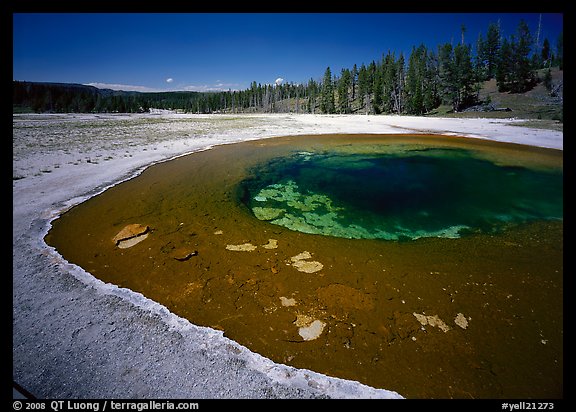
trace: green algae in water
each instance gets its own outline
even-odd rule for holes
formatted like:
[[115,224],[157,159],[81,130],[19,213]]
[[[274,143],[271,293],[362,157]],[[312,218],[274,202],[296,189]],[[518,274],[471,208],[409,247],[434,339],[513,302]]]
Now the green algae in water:
[[519,166],[501,166],[475,155],[474,151],[464,149],[427,147],[406,149],[381,153],[350,153],[334,152],[320,153],[300,152],[291,156],[274,160],[253,170],[253,177],[244,182],[244,201],[258,219],[301,232],[349,238],[397,240],[412,240],[424,237],[457,238],[467,233],[495,233],[507,226],[536,220],[563,219],[563,171],[537,170]]

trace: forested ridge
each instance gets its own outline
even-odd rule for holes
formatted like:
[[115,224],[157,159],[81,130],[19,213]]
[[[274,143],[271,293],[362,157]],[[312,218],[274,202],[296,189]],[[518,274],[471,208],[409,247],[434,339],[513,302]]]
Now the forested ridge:
[[388,50],[380,59],[343,69],[337,74],[327,67],[321,79],[311,79],[304,83],[259,84],[253,81],[248,89],[218,92],[187,92],[183,91],[146,93],[117,91],[78,84],[42,83],[13,81],[13,112],[50,112],[57,113],[148,112],[151,108],[175,110],[192,113],[218,113],[261,112],[268,113],[291,112],[301,113],[426,114],[444,104],[456,113],[476,105],[490,103],[480,100],[479,92],[483,82],[495,79],[499,92],[523,93],[533,88],[538,82],[542,82],[550,92],[554,92],[550,74],[553,67],[563,70],[563,34],[554,40],[535,38],[525,22],[521,19],[515,33],[507,37],[502,37],[498,23],[490,23],[485,35],[481,33],[473,45],[466,41],[466,27],[461,27],[461,39],[457,42],[441,44],[434,50],[422,45],[414,46],[408,56]]

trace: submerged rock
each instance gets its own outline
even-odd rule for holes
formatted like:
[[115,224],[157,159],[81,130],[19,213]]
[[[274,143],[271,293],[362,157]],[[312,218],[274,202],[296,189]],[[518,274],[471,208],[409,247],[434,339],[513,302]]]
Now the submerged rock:
[[278,248],[278,241],[275,239],[269,239],[267,244],[261,246],[264,248],[267,249],[274,249]]
[[236,245],[232,245],[230,244],[226,246],[226,249],[232,251],[246,251],[250,252],[256,250],[257,246],[253,245],[250,243],[246,243],[244,244]]
[[454,320],[454,322],[455,324],[463,329],[466,329],[468,326],[468,321],[465,316],[461,313],[458,313]]
[[296,300],[293,298],[287,298],[283,296],[279,297],[279,298],[281,302],[282,306],[295,306],[296,304]]
[[451,328],[436,315],[430,316],[425,315],[421,314],[413,313],[417,320],[424,326],[429,325],[433,327],[437,327],[444,332],[451,330]]
[[170,255],[176,260],[181,261],[185,261],[189,259],[193,256],[194,256],[198,255],[198,251],[185,247],[184,247],[173,250]]
[[131,247],[140,242],[144,240],[148,237],[149,226],[145,225],[137,224],[131,224],[127,225],[111,239],[119,248],[127,248]]
[[140,235],[124,240],[122,240],[117,243],[117,247],[123,249],[129,248],[139,243],[144,240],[148,237],[148,233],[142,235]]
[[286,212],[286,209],[279,208],[265,207],[254,207],[252,210],[254,214],[259,220],[268,221],[273,220],[277,218],[281,215]]
[[316,319],[309,325],[305,327],[300,327],[298,332],[300,336],[301,336],[303,340],[308,341],[316,339],[321,335],[325,327],[325,323],[321,321]]
[[295,262],[306,259],[310,259],[312,256],[309,251],[305,251],[301,253],[292,257],[291,256],[291,261],[294,262]]
[[294,322],[295,325],[299,327],[299,335],[306,341],[317,339],[322,333],[326,324],[320,320],[316,319],[304,314],[296,314],[297,318]]
[[312,257],[309,251],[305,251],[295,256],[291,257],[292,265],[294,267],[299,271],[307,273],[313,273],[319,271],[323,268],[323,264],[317,261],[308,261],[305,259],[309,259]]

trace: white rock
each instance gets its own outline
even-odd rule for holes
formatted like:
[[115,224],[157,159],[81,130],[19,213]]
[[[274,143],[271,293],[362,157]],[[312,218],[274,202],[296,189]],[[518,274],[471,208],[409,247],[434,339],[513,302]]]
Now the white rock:
[[287,298],[282,296],[282,297],[279,298],[281,301],[282,306],[295,306],[296,304],[296,300],[293,298]]
[[129,248],[139,243],[147,238],[149,234],[145,233],[146,234],[136,236],[128,239],[118,241],[117,243],[117,247],[123,249]]
[[323,268],[323,264],[319,262],[315,261],[297,261],[292,264],[292,266],[296,268],[299,271],[306,273],[314,273],[321,270]]
[[454,320],[454,322],[455,324],[463,329],[466,329],[468,326],[468,321],[465,316],[461,313],[458,313]]
[[433,327],[437,327],[443,331],[444,333],[452,329],[443,321],[438,317],[438,315],[429,316],[421,314],[413,313],[413,314],[416,318],[423,326],[428,325],[432,326]]
[[274,249],[278,248],[278,241],[275,239],[269,239],[267,244],[261,246],[264,248],[267,249]]
[[122,230],[115,235],[112,240],[118,247],[123,249],[131,247],[139,243],[147,238],[149,234],[149,228],[147,225],[135,224],[130,224],[125,226]]
[[305,251],[295,256],[291,257],[291,260],[294,262],[311,258],[312,257],[310,253],[311,252]]
[[256,250],[257,246],[253,245],[250,243],[244,243],[246,244],[236,245],[231,245],[231,244],[226,246],[226,249],[232,251],[246,251],[250,252]]
[[305,251],[295,256],[291,257],[292,265],[294,267],[299,271],[307,273],[313,273],[319,271],[323,268],[323,264],[317,261],[305,261],[312,257],[309,251]]
[[325,323],[319,320],[315,320],[308,326],[299,328],[299,335],[304,339],[302,340],[308,341],[316,339],[321,335],[325,327]]

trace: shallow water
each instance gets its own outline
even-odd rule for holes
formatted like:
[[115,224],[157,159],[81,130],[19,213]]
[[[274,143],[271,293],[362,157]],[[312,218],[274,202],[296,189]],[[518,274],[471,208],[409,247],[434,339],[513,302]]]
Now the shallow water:
[[[306,170],[293,176],[321,175],[313,182],[328,178],[327,170],[348,156],[353,156],[348,171],[374,164],[374,152],[390,161],[402,144],[405,151],[434,147],[433,151],[491,168],[562,176],[562,152],[461,138],[430,136],[333,135],[329,136],[292,136],[223,146],[149,167],[140,176],[122,183],[70,210],[55,221],[45,240],[71,262],[76,263],[100,279],[144,294],[194,323],[223,330],[225,335],[272,360],[392,390],[410,398],[554,398],[563,396],[563,221],[531,217],[525,222],[498,223],[499,231],[481,230],[454,238],[425,237],[409,241],[385,241],[381,239],[352,239],[299,232],[255,217],[246,183],[257,183],[255,194],[271,185],[285,182],[280,171],[270,177],[258,171],[275,159],[300,159],[301,167],[306,156],[319,156],[322,173]],[[304,205],[327,207],[329,197],[333,208],[350,207],[348,194],[340,197],[318,184],[314,189],[317,196],[300,199]],[[147,237],[127,248],[120,247],[113,239],[127,224],[147,228]],[[359,227],[370,229],[371,224],[361,223]]]

